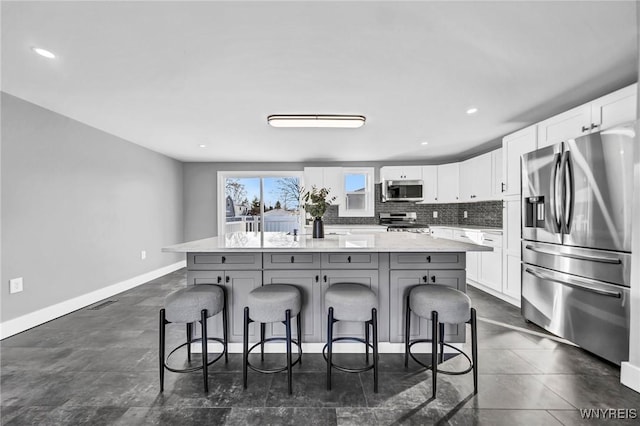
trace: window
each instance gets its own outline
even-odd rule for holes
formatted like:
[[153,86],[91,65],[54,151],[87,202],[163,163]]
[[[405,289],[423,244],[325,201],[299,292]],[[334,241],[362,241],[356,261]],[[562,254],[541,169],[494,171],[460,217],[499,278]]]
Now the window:
[[218,172],[218,235],[234,232],[293,232],[301,229],[302,217],[299,204],[300,194],[301,172]]
[[344,168],[342,171],[343,177],[344,203],[340,204],[339,209],[339,216],[344,217],[352,217],[356,216],[363,217],[370,217],[374,216],[374,203],[373,168]]

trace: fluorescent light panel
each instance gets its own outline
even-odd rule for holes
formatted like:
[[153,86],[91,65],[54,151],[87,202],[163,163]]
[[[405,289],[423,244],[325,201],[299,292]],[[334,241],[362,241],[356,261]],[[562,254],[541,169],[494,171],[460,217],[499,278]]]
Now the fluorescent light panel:
[[269,124],[274,127],[312,127],[335,128],[358,128],[364,125],[366,118],[360,115],[270,115],[267,119]]

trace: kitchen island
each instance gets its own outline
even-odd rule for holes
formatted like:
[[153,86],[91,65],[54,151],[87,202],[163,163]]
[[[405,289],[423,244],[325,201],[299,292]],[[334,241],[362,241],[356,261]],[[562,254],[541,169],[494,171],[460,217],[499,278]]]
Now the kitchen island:
[[[185,252],[187,257],[187,285],[218,284],[226,288],[229,300],[230,351],[239,352],[242,339],[243,311],[249,292],[258,286],[279,283],[292,284],[299,288],[303,296],[302,317],[303,341],[305,350],[312,352],[320,351],[325,340],[326,314],[324,294],[330,285],[340,282],[352,282],[366,285],[375,291],[379,299],[379,332],[380,350],[386,352],[401,352],[403,348],[404,307],[407,290],[419,284],[444,285],[466,292],[466,253],[474,251],[492,251],[489,247],[450,240],[433,238],[425,233],[383,233],[340,235],[330,235],[322,239],[314,239],[309,235],[290,235],[283,233],[236,233],[178,244],[163,248],[164,252]],[[341,322],[336,325],[336,337],[363,334],[363,324]],[[463,325],[447,325],[445,337],[448,342],[464,342],[465,334]],[[412,319],[412,335],[428,338],[429,330],[426,319]],[[282,336],[284,332],[283,324],[269,324],[267,334]],[[220,321],[214,317],[209,320],[209,329],[219,334]],[[257,340],[253,334],[250,339]]]

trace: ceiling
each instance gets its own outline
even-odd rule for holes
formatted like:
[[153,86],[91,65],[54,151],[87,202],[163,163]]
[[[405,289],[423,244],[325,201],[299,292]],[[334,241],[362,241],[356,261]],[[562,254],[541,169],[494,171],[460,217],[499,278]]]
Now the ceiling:
[[[426,163],[463,158],[498,146],[501,136],[636,81],[638,64],[636,5],[633,1],[396,2],[261,1],[257,2],[2,2],[2,88],[5,92],[181,161],[418,161]],[[367,117],[366,125],[358,129],[274,129],[266,123],[269,114],[318,114],[360,114]],[[55,52],[57,59],[46,59],[33,53],[33,45]],[[471,117],[464,112],[473,105],[480,111]]]

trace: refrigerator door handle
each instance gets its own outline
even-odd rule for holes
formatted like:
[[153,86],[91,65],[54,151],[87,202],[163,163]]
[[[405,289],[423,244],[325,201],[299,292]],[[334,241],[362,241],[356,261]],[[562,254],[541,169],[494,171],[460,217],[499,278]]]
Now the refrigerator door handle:
[[563,253],[556,251],[542,249],[531,245],[526,245],[525,248],[534,252],[550,255],[570,258],[578,260],[611,264],[622,264],[622,259],[615,257],[611,258],[605,257],[591,256],[575,254],[567,253]]
[[553,277],[553,276],[538,272],[533,270],[529,268],[525,268],[526,272],[538,278],[543,280],[555,282],[565,286],[598,294],[604,296],[618,298],[622,298],[622,293],[604,290],[592,287],[583,282],[579,280],[573,280],[573,282],[564,281]]
[[573,169],[570,151],[565,151],[562,155],[560,178],[563,183],[563,190],[562,188],[563,199],[562,206],[563,214],[562,233],[569,234],[571,230],[574,206],[574,194],[575,190],[574,185],[574,180]]
[[562,230],[561,226],[562,226],[563,221],[561,204],[557,201],[561,199],[559,191],[562,188],[559,184],[559,180],[562,175],[561,166],[561,154],[557,152],[554,156],[554,161],[552,183],[553,187],[551,193],[552,193],[551,208],[553,215],[554,232],[559,234]]

